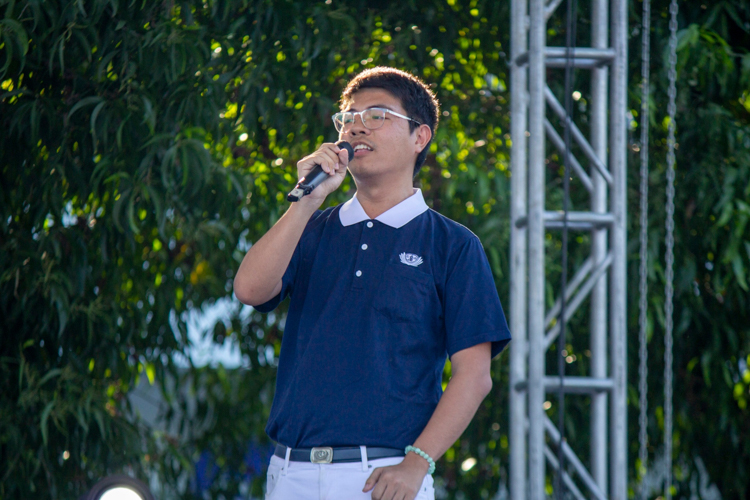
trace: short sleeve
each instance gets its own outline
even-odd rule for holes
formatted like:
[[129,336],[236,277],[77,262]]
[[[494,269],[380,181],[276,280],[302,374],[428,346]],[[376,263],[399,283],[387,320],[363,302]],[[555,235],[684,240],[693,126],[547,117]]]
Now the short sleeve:
[[282,278],[282,287],[280,293],[275,297],[264,303],[254,307],[257,311],[265,313],[269,312],[276,308],[285,298],[293,293],[295,283],[303,246],[302,242],[324,218],[324,211],[318,210],[312,216],[308,222],[287,268]]
[[491,342],[492,358],[501,353],[511,338],[506,319],[497,292],[487,258],[478,238],[473,236],[461,247],[446,278],[444,301],[446,336],[446,344],[449,356],[461,350],[486,342]]
[[264,313],[270,312],[274,309],[288,296],[292,293],[301,251],[301,245],[298,243],[290,262],[282,278],[282,287],[279,293],[275,297],[264,303],[253,307],[258,311]]

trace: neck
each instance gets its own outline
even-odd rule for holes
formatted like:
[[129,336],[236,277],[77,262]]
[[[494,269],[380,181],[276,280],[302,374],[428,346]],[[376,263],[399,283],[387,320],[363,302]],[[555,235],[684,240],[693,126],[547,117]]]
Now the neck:
[[404,182],[394,185],[389,185],[385,184],[375,185],[368,183],[357,183],[357,198],[368,217],[374,219],[391,208],[397,205],[414,194],[414,189],[410,178],[408,183]]

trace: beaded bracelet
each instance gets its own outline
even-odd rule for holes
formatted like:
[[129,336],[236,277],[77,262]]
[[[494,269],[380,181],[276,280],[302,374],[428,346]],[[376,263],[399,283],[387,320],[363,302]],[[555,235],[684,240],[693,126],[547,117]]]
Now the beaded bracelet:
[[420,449],[410,445],[405,448],[405,454],[408,454],[410,451],[415,453],[423,458],[427,461],[429,465],[428,474],[433,474],[435,470],[435,463],[433,459],[426,453]]

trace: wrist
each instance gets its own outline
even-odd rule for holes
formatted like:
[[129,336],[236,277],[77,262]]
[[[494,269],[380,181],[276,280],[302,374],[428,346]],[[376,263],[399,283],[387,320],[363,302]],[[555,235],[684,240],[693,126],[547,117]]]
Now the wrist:
[[422,463],[426,474],[433,474],[435,470],[435,463],[431,456],[419,448],[412,445],[405,447],[405,454],[406,452],[405,460],[408,458],[413,457],[411,461],[415,460]]
[[325,199],[317,199],[306,196],[297,201],[290,204],[288,211],[292,213],[299,213],[307,219],[318,210]]
[[423,458],[414,453],[407,453],[404,458],[404,464],[410,468],[418,470],[422,473],[426,475],[431,465]]

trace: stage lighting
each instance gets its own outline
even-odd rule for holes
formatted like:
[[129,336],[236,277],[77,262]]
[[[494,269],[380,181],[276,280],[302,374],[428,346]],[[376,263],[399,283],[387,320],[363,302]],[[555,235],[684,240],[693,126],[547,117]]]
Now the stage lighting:
[[144,483],[132,477],[124,475],[112,475],[101,480],[80,500],[155,500],[152,494]]

